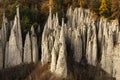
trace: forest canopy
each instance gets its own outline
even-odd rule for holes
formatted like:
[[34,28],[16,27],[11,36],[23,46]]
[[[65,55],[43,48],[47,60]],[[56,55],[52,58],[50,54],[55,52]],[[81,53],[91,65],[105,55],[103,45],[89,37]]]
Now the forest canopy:
[[[80,7],[90,9],[91,11],[95,13],[95,15],[100,16],[107,17],[105,18],[111,19],[115,19],[115,18],[119,20],[120,22],[120,0],[2,0],[0,3],[0,16],[1,18],[4,11],[5,11],[7,17],[9,21],[14,19],[14,17],[16,10],[16,5],[20,4],[20,13],[21,25],[24,33],[25,33],[30,29],[31,25],[37,26],[39,25],[43,26],[47,18],[49,11],[49,6],[52,6],[53,8],[53,13],[58,12],[58,15],[60,19],[63,17],[65,17],[65,14],[67,10],[71,5],[73,7],[71,8]],[[0,25],[2,22],[2,20],[0,20]]]

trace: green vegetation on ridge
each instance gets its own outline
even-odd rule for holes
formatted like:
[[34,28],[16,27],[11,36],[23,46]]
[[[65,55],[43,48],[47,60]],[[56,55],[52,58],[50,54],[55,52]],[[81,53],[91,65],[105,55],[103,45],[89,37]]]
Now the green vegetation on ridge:
[[[47,18],[49,11],[49,6],[52,6],[53,8],[53,13],[58,12],[58,15],[60,19],[63,17],[65,17],[65,14],[68,8],[71,6],[74,8],[76,7],[80,7],[87,8],[94,12],[96,15],[105,17],[110,19],[114,19],[117,18],[120,22],[120,0],[5,0],[0,2],[0,17],[2,17],[2,14],[4,10],[6,13],[6,15],[9,21],[14,19],[14,16],[16,12],[16,5],[20,4],[20,11],[21,25],[23,30],[23,34],[24,33],[26,34],[28,30],[30,30],[31,25],[38,26],[39,24],[43,26]],[[0,21],[0,25],[2,22],[2,18]],[[43,30],[43,27],[42,28]]]

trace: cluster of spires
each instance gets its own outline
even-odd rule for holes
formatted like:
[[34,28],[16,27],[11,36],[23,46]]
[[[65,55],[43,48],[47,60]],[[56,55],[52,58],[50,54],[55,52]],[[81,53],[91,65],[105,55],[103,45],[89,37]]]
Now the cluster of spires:
[[[71,7],[67,10],[67,12],[66,17],[67,15],[68,20],[66,24],[64,22],[64,17],[62,20],[62,25],[59,25],[58,17],[57,12],[54,16],[52,13],[51,8],[50,9],[49,16],[44,28],[42,36],[41,47],[42,45],[41,51],[42,49],[41,61],[42,65],[49,63],[50,63],[50,71],[58,76],[66,78],[69,74],[70,70],[68,65],[73,64],[70,66],[74,65],[75,62],[79,64],[86,64],[86,63],[96,67],[98,66],[102,68],[105,71],[118,80],[120,79],[119,75],[120,75],[119,69],[120,61],[120,34],[120,30],[119,28],[120,26],[117,20],[108,21],[104,18],[100,18],[96,20],[92,18],[92,14],[89,10],[85,10],[81,8],[75,8],[73,11]],[[23,46],[22,36],[21,29],[20,20],[19,7],[17,7],[17,10],[13,25],[9,24],[4,14],[3,16],[3,20],[2,27],[0,31],[0,68],[6,68],[15,66],[20,64],[23,63],[37,62],[38,60],[38,43],[36,34],[32,25],[31,30],[31,34],[28,32],[26,36],[24,47]]]
[[2,27],[0,31],[0,69],[11,67],[25,63],[29,63],[34,62],[34,63],[38,62],[38,51],[37,36],[34,30],[34,28],[32,25],[31,30],[31,34],[28,33],[30,32],[27,33],[24,46],[23,45],[21,29],[20,18],[19,10],[19,6],[16,6],[16,13],[15,18],[13,24],[8,22],[7,18],[5,16],[5,12],[3,15],[3,20]]
[[120,43],[120,30],[119,28],[120,26],[117,20],[113,20],[109,21],[105,18],[99,18],[97,19],[93,18],[92,14],[93,13],[88,10],[87,10],[80,8],[75,8],[74,11],[71,7],[67,10],[67,14],[66,15],[68,20],[66,24],[64,23],[64,19],[62,19],[62,24],[60,27],[59,23],[57,13],[52,15],[51,7],[48,19],[44,27],[44,30],[42,36],[42,50],[41,61],[43,65],[47,63],[49,63],[51,64],[50,69],[51,72],[61,77],[67,77],[70,71],[69,67],[68,65],[72,64],[71,67],[75,64],[73,63],[84,64],[88,64],[97,67],[99,66],[100,67],[109,74],[113,77],[114,77],[118,80],[120,79],[119,75],[120,75],[119,69],[120,61],[120,57],[117,56],[118,55],[120,56],[120,52],[119,50],[120,46],[119,41]]

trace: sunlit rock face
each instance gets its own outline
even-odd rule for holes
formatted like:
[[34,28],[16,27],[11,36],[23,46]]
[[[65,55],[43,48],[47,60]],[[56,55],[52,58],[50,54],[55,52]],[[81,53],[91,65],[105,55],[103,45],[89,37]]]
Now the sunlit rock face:
[[24,57],[23,55],[24,61],[22,62],[26,63],[29,63],[34,62],[34,63],[38,62],[38,47],[37,40],[37,36],[35,32],[33,25],[31,28],[31,32],[29,35],[29,32],[27,33],[24,47]]
[[117,46],[116,44],[113,50],[114,53],[111,55],[110,56],[114,57],[112,58],[113,60],[113,77],[117,78],[115,79],[118,80],[120,79],[120,71],[119,73],[120,67],[119,68],[120,63],[120,31],[118,34]]
[[119,48],[119,25],[117,21],[116,20],[109,22],[105,21],[105,26],[103,28],[103,32],[102,30],[103,34],[102,41],[101,49],[102,47],[102,52],[101,63],[100,61],[102,69],[104,70],[111,75],[117,79],[115,80],[119,80],[120,79],[118,75],[119,75],[119,72],[116,72],[119,70],[118,65],[119,65],[119,61],[120,57],[119,56],[120,54],[118,50]]
[[[119,66],[120,53],[119,48],[120,48],[119,44],[120,40],[119,36],[120,36],[119,28],[119,24],[117,20],[107,21],[107,19],[103,18],[94,19],[92,16],[92,12],[89,12],[91,11],[80,8],[75,8],[74,10],[71,8],[68,9],[66,15],[68,20],[66,24],[65,24],[63,19],[62,21],[62,27],[58,22],[58,18],[56,13],[56,15],[52,15],[52,12],[50,7],[50,12],[49,14],[48,21],[46,22],[42,36],[42,51],[41,60],[42,64],[51,63],[51,66],[50,71],[56,74],[59,74],[59,76],[63,76],[63,73],[65,76],[63,77],[67,77],[68,75],[69,67],[69,63],[73,62],[73,63],[84,64],[82,63],[86,64],[86,63],[93,66],[98,67],[98,65],[106,72],[118,80],[120,79],[119,74],[120,76],[119,69],[120,69]],[[61,38],[61,33],[63,29],[64,35],[65,36]],[[70,62],[69,62],[69,58],[71,58],[71,62]]]
[[3,13],[3,18],[2,27],[0,31],[0,68],[1,70],[4,66],[5,60],[5,51],[6,43],[8,39],[9,33],[9,26],[7,18],[5,17],[5,13]]
[[[44,53],[44,54],[42,54],[42,56],[41,56],[41,62],[42,62],[42,64],[46,64],[47,62],[50,62],[51,59],[51,51],[52,51],[53,43],[54,42],[54,35],[55,35],[54,26],[53,26],[54,25],[54,21],[52,20],[52,14],[50,9],[50,12],[47,23],[45,24],[45,26],[44,26],[44,30],[42,35],[42,44],[41,45],[42,46],[42,53]],[[51,8],[50,8],[51,9]]]
[[57,30],[56,34],[55,39],[54,45],[51,53],[51,70],[50,68],[51,72],[55,72],[56,68],[56,65],[58,58],[60,47],[59,45],[60,43],[59,39],[60,37],[59,31],[61,30]]
[[0,66],[1,69],[5,67],[5,52],[6,44],[9,38],[9,32],[10,34],[9,30],[10,30],[8,21],[5,15],[5,13],[3,13],[3,18],[2,27],[0,31],[0,45],[1,43],[0,49],[0,53],[1,57],[0,55],[1,59],[0,57],[1,61],[0,59],[1,65],[0,64],[1,68]]
[[17,7],[16,15],[14,21],[13,27],[12,27],[10,35],[9,42],[8,47],[9,45],[8,50],[9,50],[7,54],[6,52],[7,57],[7,61],[5,61],[6,63],[5,62],[6,67],[11,67],[19,64],[22,63],[22,58],[23,54],[22,49],[22,39],[21,28],[20,23],[20,19],[19,15],[20,17],[19,12],[19,7]]
[[87,36],[87,42],[86,53],[86,57],[89,65],[90,64],[96,66],[97,62],[97,41],[96,32],[96,28],[94,23],[93,23],[89,26]]
[[[14,20],[15,21],[12,21],[8,22],[6,17],[5,16],[5,12],[3,15],[3,20],[2,27],[0,31],[0,69],[11,67],[25,63],[29,63],[33,62],[34,63],[38,62],[38,56],[39,58],[38,53],[39,53],[38,46],[37,36],[33,26],[31,28],[30,35],[28,31],[28,34],[26,36],[26,37],[25,41],[22,41],[23,40],[22,37],[21,28],[20,21],[19,6],[17,6],[16,9],[16,14]],[[38,32],[40,35],[40,27],[38,27]],[[24,42],[24,46],[23,47],[23,42]]]
[[[48,19],[44,27],[43,34],[42,32],[41,50],[42,52],[41,57],[41,61],[42,65],[49,63],[50,65],[50,71],[54,74],[61,77],[65,78],[69,75],[72,70],[71,68],[75,67],[76,69],[76,66],[81,67],[80,65],[86,66],[88,65],[96,68],[100,68],[106,72],[108,74],[113,77],[117,80],[120,80],[120,66],[119,68],[120,62],[120,33],[119,24],[117,20],[113,20],[109,21],[108,20],[104,18],[100,18],[96,19],[92,17],[93,13],[88,10],[87,10],[80,8],[75,8],[74,10],[70,7],[67,11],[66,15],[67,19],[67,23],[64,23],[64,19],[63,17],[61,21],[59,21],[63,23],[60,25],[58,19],[58,14],[52,14],[52,8],[50,8]],[[31,31],[27,33],[24,43],[24,48],[23,45],[21,30],[20,19],[19,11],[19,7],[17,7],[17,10],[15,18],[13,23],[8,24],[8,22],[5,16],[3,14],[3,20],[2,27],[0,31],[0,68],[1,70],[4,66],[5,68],[12,67],[18,65],[22,63],[27,63],[34,62],[34,63],[38,62],[38,56],[40,45],[38,47],[39,42],[37,36],[39,36],[35,33],[40,33],[40,29],[39,26],[37,32],[32,25],[31,30]],[[105,79],[101,76],[105,74],[100,74],[100,80],[104,80]],[[92,74],[94,72],[91,72],[91,76]]]
[[28,63],[32,62],[32,46],[31,48],[32,44],[31,46],[31,40],[29,32],[28,32],[26,36],[24,48],[24,54],[23,59],[24,57],[24,63]]
[[37,38],[33,25],[31,28],[31,32],[29,35],[29,32],[27,33],[24,47],[24,54],[23,59],[24,57],[24,63],[29,63],[34,62],[34,63],[38,62],[38,49]]
[[56,67],[55,73],[60,76],[66,78],[67,76],[67,62],[66,61],[67,57],[66,59],[67,54],[65,40],[65,39],[64,35],[65,37],[64,32],[63,25],[60,33],[60,37],[59,42],[60,40],[59,47],[59,53]]
[[[5,49],[6,43],[8,41],[9,35],[9,30],[10,30],[8,21],[6,17],[5,18],[5,13],[3,13],[3,19],[1,31],[1,38],[3,46],[3,49]],[[6,51],[2,50],[5,51],[3,53]]]
[[34,63],[38,62],[38,50],[37,37],[34,29],[32,25],[31,30],[31,38],[32,50],[32,60]]
[[58,19],[57,12],[55,16],[54,14],[52,19],[51,11],[50,9],[50,14],[47,22],[44,28],[44,30],[42,36],[42,52],[43,54],[41,56],[41,60],[42,64],[45,64],[51,62],[51,72],[55,73],[55,74],[60,76],[63,77],[67,77],[67,60],[66,62],[67,56],[66,58],[67,54],[66,45],[65,34],[66,36],[65,32],[64,27],[66,24],[64,24],[64,19],[62,22],[63,25],[61,26],[63,27],[62,29],[58,23]]

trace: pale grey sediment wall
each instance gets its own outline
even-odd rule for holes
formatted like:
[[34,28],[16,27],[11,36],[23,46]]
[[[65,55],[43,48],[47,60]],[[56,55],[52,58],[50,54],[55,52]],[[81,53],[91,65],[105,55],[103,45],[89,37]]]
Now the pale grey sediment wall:
[[2,27],[0,31],[0,69],[11,67],[24,63],[29,63],[34,62],[35,64],[38,60],[38,50],[37,37],[33,27],[32,28],[31,34],[28,33],[26,36],[25,44],[23,48],[22,34],[21,31],[20,17],[19,10],[19,6],[17,6],[16,9],[16,13],[15,18],[13,22],[11,20],[10,25],[8,21],[7,22],[7,18],[6,18],[4,13],[3,15],[3,20]]
[[[92,16],[92,12],[89,12],[91,11],[80,8],[75,8],[73,11],[71,7],[67,10],[67,14],[66,15],[68,20],[66,24],[65,24],[63,19],[62,21],[62,26],[60,26],[58,22],[58,17],[56,13],[56,15],[52,15],[52,12],[50,7],[50,12],[49,14],[48,21],[46,22],[42,36],[42,51],[41,60],[42,64],[51,63],[51,72],[52,72],[59,75],[60,76],[67,77],[67,70],[70,70],[66,67],[70,62],[67,61],[67,60],[71,53],[72,55],[71,61],[76,62],[80,64],[84,64],[85,63],[81,61],[85,58],[86,59],[88,64],[94,66],[98,66],[98,64],[99,64],[101,68],[113,77],[114,77],[118,80],[120,79],[120,72],[119,74],[120,67],[119,69],[120,61],[120,53],[119,34],[120,36],[119,25],[118,20],[116,20],[106,21],[108,20],[104,18],[94,19]],[[63,35],[61,39],[61,34],[63,34],[64,32],[64,37]]]
[[[50,71],[58,76],[67,77],[68,75],[69,68],[68,67],[69,62],[68,58],[71,58],[70,62],[71,61],[79,64],[83,64],[86,62],[83,60],[86,60],[87,64],[91,65],[96,67],[99,64],[101,68],[117,80],[120,80],[120,66],[119,68],[120,62],[120,33],[119,28],[120,26],[117,20],[106,21],[108,20],[104,18],[94,19],[92,16],[92,12],[89,12],[91,11],[80,8],[75,8],[74,10],[70,7],[67,11],[66,16],[68,20],[67,23],[64,23],[64,17],[62,20],[62,25],[59,24],[57,12],[56,14],[52,14],[52,9],[50,8],[48,19],[44,27],[43,34],[42,32],[41,50],[42,52],[41,57],[41,61],[42,65],[47,64],[45,63],[50,63]],[[18,65],[22,63],[28,63],[32,62],[36,63],[38,61],[38,57],[39,51],[37,37],[34,27],[31,27],[31,31],[27,33],[24,46],[23,45],[21,29],[20,20],[19,7],[17,7],[16,15],[14,21],[13,25],[9,24],[10,25],[6,25],[8,22],[4,15],[3,18],[3,23],[2,27],[0,31],[0,66],[1,70],[4,66],[6,68]]]

